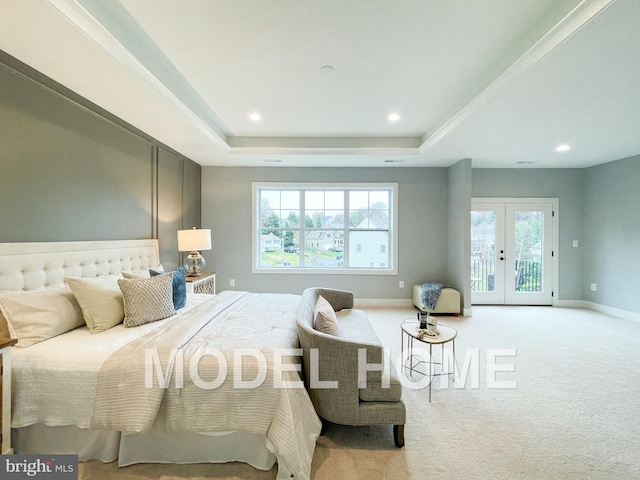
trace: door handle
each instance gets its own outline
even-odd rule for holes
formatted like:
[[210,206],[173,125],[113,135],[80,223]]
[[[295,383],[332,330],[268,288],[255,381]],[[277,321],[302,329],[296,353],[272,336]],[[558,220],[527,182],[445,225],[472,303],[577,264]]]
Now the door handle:
[[499,257],[500,260],[503,261],[505,260],[505,257]]

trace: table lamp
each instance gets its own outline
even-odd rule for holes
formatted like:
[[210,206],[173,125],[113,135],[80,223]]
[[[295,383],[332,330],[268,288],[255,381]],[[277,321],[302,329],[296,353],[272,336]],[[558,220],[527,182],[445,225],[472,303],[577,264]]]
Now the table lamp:
[[211,249],[211,229],[198,229],[194,228],[190,230],[180,230],[177,232],[178,242],[178,251],[189,251],[190,253],[185,260],[184,265],[186,275],[191,277],[196,276],[201,276],[201,273],[205,266],[205,260],[198,251]]

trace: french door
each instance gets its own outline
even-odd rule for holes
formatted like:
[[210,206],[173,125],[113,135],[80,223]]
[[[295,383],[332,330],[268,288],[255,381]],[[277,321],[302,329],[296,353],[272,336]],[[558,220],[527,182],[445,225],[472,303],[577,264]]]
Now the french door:
[[554,301],[552,297],[554,277],[553,247],[554,241],[554,199],[513,199],[491,200],[474,199],[472,204],[471,219],[471,304],[549,305]]

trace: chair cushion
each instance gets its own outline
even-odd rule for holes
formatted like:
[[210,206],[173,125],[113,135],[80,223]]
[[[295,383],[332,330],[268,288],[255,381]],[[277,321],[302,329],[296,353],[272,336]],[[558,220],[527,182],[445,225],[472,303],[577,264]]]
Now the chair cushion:
[[[359,388],[359,397],[361,401],[370,401],[393,402],[401,401],[402,391],[402,385],[400,382],[395,369],[391,363],[390,368],[390,383],[388,388],[383,388],[381,382],[377,381],[371,381],[372,374],[369,374],[367,385],[367,388]],[[375,377],[379,377],[378,372]]]
[[355,342],[377,345],[382,345],[365,312],[358,309],[350,309],[337,312],[336,313],[338,319],[339,329],[338,337]]

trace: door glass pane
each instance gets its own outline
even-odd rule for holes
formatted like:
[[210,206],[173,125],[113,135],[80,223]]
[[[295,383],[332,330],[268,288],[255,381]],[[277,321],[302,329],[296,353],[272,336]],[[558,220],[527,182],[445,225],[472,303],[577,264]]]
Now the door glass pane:
[[496,238],[497,238],[496,223],[496,211],[471,211],[471,290],[474,292],[495,292]]
[[514,267],[514,287],[516,292],[543,292],[542,283],[543,219],[543,211],[515,211],[515,247],[514,258],[515,262]]

